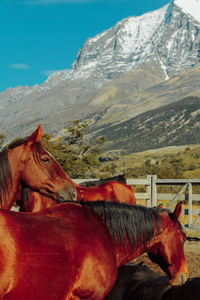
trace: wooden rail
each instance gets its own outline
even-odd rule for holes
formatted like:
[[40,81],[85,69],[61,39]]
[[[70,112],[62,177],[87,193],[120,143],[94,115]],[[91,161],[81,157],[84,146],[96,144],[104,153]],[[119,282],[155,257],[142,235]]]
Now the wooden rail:
[[[149,175],[144,179],[139,179],[127,178],[127,184],[134,186],[140,185],[145,187],[145,192],[141,193],[135,193],[136,201],[142,199],[146,201],[146,207],[152,207],[157,205],[157,201],[170,202],[167,208],[170,209],[179,201],[188,201],[188,208],[182,210],[182,214],[188,216],[188,223],[184,225],[185,229],[200,231],[200,209],[196,208],[197,209],[193,208],[194,205],[200,203],[200,194],[194,194],[192,189],[193,185],[200,185],[200,179],[161,179],[157,178],[157,175]],[[157,193],[157,186],[180,186],[180,190],[177,194],[161,193]],[[93,181],[98,179],[72,179],[78,184],[85,181]]]

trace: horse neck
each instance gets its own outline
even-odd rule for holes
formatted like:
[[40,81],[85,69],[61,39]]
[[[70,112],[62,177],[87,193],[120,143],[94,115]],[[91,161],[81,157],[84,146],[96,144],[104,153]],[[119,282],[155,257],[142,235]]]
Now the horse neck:
[[129,262],[135,258],[139,257],[141,255],[146,252],[146,249],[144,244],[133,247],[131,247],[131,245],[127,238],[126,245],[122,245],[121,243],[117,243],[116,248],[116,260],[117,268],[118,268],[128,262]]
[[22,156],[22,149],[23,145],[16,148],[10,149],[8,151],[8,159],[11,176],[12,180],[11,184],[9,184],[8,189],[6,194],[2,195],[2,208],[6,209],[10,209],[15,201],[19,200],[21,196],[21,188],[20,175],[21,171],[22,163],[20,165],[20,163]]
[[20,203],[20,210],[28,212],[36,212],[41,211],[41,210],[52,206],[56,204],[56,202],[52,199],[48,197],[37,192],[33,191],[28,188],[24,189],[23,188],[22,195],[19,205]]
[[75,183],[74,183],[76,188],[77,194],[77,201],[79,201],[84,200],[85,191],[88,191],[88,187],[83,187]]
[[[138,245],[131,246],[131,244],[127,237],[125,245],[118,244],[117,243],[116,248],[117,266],[119,267],[139,256],[147,252],[151,252],[151,248],[158,244],[159,244],[162,239],[162,232],[159,232],[156,225],[156,221],[154,224],[154,232],[153,236],[146,241],[146,242],[138,244]],[[160,220],[162,223],[162,215],[160,215]],[[167,225],[168,224],[165,224],[165,228]],[[166,222],[166,220],[163,221]]]
[[37,192],[31,191],[30,189],[30,197],[29,197],[31,201],[31,205],[29,207],[29,211],[33,212],[37,212],[41,210],[52,206],[56,204],[56,201],[48,197]]

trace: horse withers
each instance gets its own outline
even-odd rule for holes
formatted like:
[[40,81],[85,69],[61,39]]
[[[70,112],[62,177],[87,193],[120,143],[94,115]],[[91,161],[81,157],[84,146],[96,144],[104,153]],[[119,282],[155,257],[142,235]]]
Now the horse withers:
[[182,284],[186,281],[188,274],[183,248],[185,237],[178,219],[181,211],[181,202],[177,205],[173,213],[166,212],[157,208],[149,208],[118,203],[111,203],[99,202],[69,202],[53,206],[36,213],[28,213],[0,210],[0,249],[1,253],[0,260],[0,299],[13,300],[70,300],[74,299],[102,300],[108,293],[114,285],[119,267],[146,252],[153,254],[155,262],[161,266],[168,276],[171,284]]

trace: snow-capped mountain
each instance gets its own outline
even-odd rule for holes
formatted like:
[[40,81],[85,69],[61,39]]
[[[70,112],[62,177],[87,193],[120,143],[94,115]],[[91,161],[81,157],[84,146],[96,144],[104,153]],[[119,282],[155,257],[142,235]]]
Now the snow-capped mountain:
[[[98,126],[110,122],[121,122],[132,117],[149,109],[177,101],[181,91],[190,96],[191,83],[185,85],[187,89],[181,88],[181,82],[179,86],[179,93],[170,98],[167,94],[170,88],[166,84],[174,84],[169,80],[181,73],[200,63],[200,0],[173,0],[158,10],[152,11],[140,16],[129,17],[120,21],[113,27],[87,40],[79,51],[70,71],[61,71],[54,73],[41,85],[12,88],[0,93],[0,128],[6,128],[6,136],[12,137],[26,134],[39,123],[43,124],[49,133],[56,133],[71,119],[93,118]],[[166,94],[166,99],[161,103],[160,99]],[[193,90],[198,91],[198,86],[193,86]],[[163,86],[157,86],[163,81]],[[173,85],[171,94],[175,90]],[[182,93],[181,99],[186,95]],[[159,97],[156,91],[159,90]],[[146,88],[147,92],[143,92]]]
[[[172,0],[165,6],[157,10],[149,12],[140,16],[129,17],[119,22],[111,28],[87,40],[79,51],[70,71],[61,71],[53,73],[43,84],[32,87],[28,90],[27,86],[24,89],[24,95],[33,92],[37,88],[39,93],[57,86],[62,81],[70,78],[71,80],[82,79],[86,80],[90,78],[96,86],[101,86],[111,80],[119,77],[123,74],[133,69],[136,69],[142,66],[153,66],[162,71],[164,81],[191,67],[200,61],[200,0]],[[23,94],[23,89],[17,89],[11,92],[16,94],[18,100]]]
[[94,77],[99,84],[118,77],[126,72],[139,67],[144,63],[151,64],[155,64],[164,71],[165,79],[171,78],[182,71],[191,67],[200,61],[200,0],[174,0],[160,9],[150,12],[138,17],[129,17],[119,22],[113,27],[101,33],[93,38],[88,39],[80,50],[75,61],[72,66],[72,71],[69,75],[74,79],[83,77],[86,78],[90,76]]

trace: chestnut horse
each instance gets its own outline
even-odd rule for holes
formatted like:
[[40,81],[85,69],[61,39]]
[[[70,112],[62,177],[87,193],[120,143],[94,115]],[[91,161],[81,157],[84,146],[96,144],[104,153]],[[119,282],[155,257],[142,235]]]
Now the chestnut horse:
[[[104,200],[108,202],[112,202],[127,203],[133,205],[136,203],[133,191],[131,187],[125,184],[122,187],[122,183],[111,181],[107,182],[98,186],[87,187],[83,187],[76,184],[77,197],[76,198],[77,201],[100,201]],[[36,212],[56,204],[52,199],[46,196],[27,188],[22,189],[21,200],[16,202],[20,206],[20,211],[27,212]],[[127,192],[123,195],[123,190]],[[117,195],[117,191],[119,192]],[[111,189],[111,191],[108,190]],[[121,198],[118,197],[121,196]]]
[[76,184],[77,194],[77,201],[100,201],[105,200],[110,202],[114,201],[115,202],[122,203],[120,202],[131,204],[133,205],[137,203],[136,202],[134,192],[131,186],[117,181],[111,180],[96,186],[86,187]]
[[82,300],[102,300],[112,288],[116,280],[118,268],[122,265],[145,252],[149,252],[155,263],[156,261],[169,277],[171,284],[182,284],[186,281],[188,274],[183,248],[185,237],[178,219],[181,212],[181,202],[177,206],[172,214],[157,208],[148,208],[141,206],[134,206],[126,204],[102,202],[68,202],[56,205],[36,213],[28,213],[0,210],[0,295],[0,299],[13,300]]
[[[113,181],[109,181],[109,182],[102,184],[98,186],[87,187],[83,187],[75,183],[76,189],[76,201],[100,201],[104,200],[108,202],[112,202],[127,203],[132,205],[136,204],[134,193],[131,186],[124,184],[122,187],[122,183],[117,182]],[[22,189],[21,200],[16,202],[19,205],[20,211],[27,212],[36,212],[49,207],[56,204],[52,199],[42,194],[27,188]],[[123,194],[123,190],[127,192]],[[117,193],[118,190],[118,195]]]
[[[109,181],[97,186],[83,187],[75,183],[77,194],[76,201],[100,201],[104,200],[108,202],[112,202],[127,203],[132,205],[136,203],[133,190],[131,186],[119,182],[113,181]],[[20,206],[20,211],[27,212],[36,212],[56,204],[52,199],[46,196],[27,188],[22,190],[21,200],[16,202]]]
[[13,203],[21,197],[21,188],[26,186],[33,190],[37,191],[55,200],[72,200],[76,199],[76,189],[74,184],[56,161],[43,147],[41,143],[42,133],[42,127],[38,125],[38,127],[32,134],[32,135],[26,138],[16,140],[3,149],[0,155],[0,207],[6,209],[10,209]]

